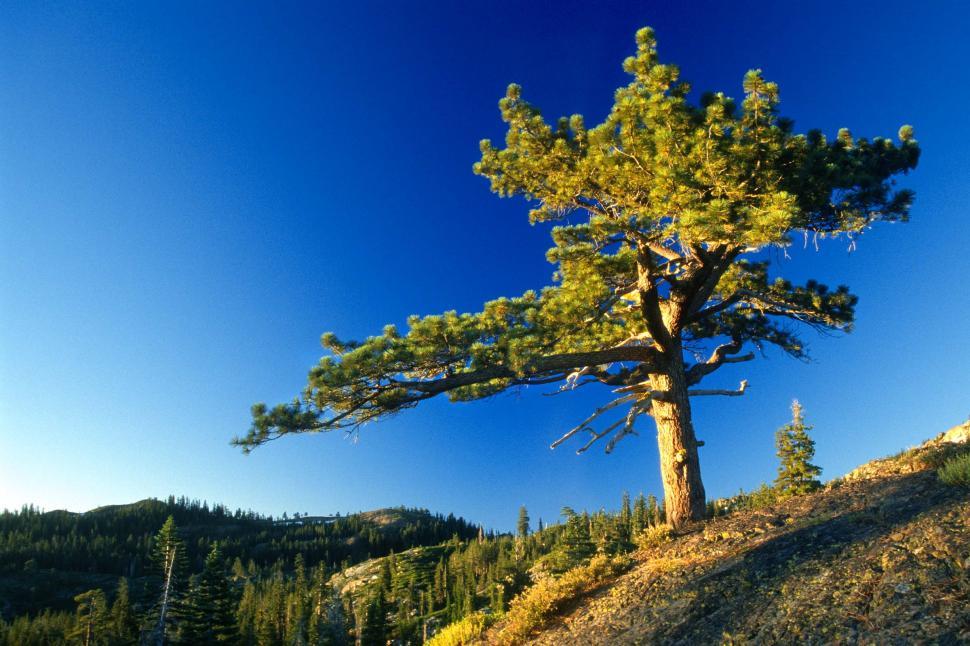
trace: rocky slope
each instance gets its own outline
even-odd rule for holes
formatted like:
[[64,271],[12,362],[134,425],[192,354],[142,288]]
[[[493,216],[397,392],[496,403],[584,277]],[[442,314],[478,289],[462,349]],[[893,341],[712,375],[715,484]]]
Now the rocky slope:
[[[940,483],[935,470],[947,457],[968,450],[970,422],[900,455],[869,463],[811,495],[797,497],[771,507],[715,519],[673,539],[638,553],[635,567],[586,598],[577,601],[533,638],[538,644],[844,644],[970,643],[970,489]],[[486,641],[499,641],[501,622],[486,635]]]

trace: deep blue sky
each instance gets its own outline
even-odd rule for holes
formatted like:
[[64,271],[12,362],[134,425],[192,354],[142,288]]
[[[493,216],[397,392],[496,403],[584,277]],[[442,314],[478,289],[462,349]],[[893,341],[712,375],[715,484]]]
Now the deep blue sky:
[[175,493],[273,513],[348,511],[400,504],[423,506],[507,530],[521,504],[550,521],[564,503],[580,508],[616,507],[621,490],[660,492],[652,424],[609,455],[547,446],[605,395],[602,391],[546,398],[538,388],[466,405],[435,401],[366,430],[356,445],[335,435],[292,438],[241,456],[227,441],[246,430],[253,401],[282,402],[298,392],[319,355],[322,331],[359,338],[414,314],[476,310],[483,301],[548,284],[548,228],[528,226],[525,201],[498,199],[471,170],[481,138],[503,136],[496,103],[512,80],[551,118],[580,111],[593,124],[607,114],[637,27],[654,26],[664,61],[677,62],[694,87],[739,95],[743,72],[757,66],[781,85],[783,110],[800,128],[894,136],[901,123],[912,123],[925,152],[918,170],[903,181],[918,192],[911,224],[877,227],[849,255],[845,241],[828,242],[820,252],[795,248],[779,266],[787,276],[848,283],[861,298],[856,333],[836,338],[807,333],[815,360],[805,365],[771,352],[761,361],[723,370],[706,383],[728,387],[747,376],[752,387],[744,398],[698,400],[695,411],[708,494],[723,496],[774,478],[773,434],[798,396],[815,426],[819,463],[830,478],[865,460],[908,446],[963,420],[970,411],[970,287],[970,139],[969,4],[955,2],[918,3],[395,3],[4,3],[0,10],[0,509],[28,503],[75,510]]

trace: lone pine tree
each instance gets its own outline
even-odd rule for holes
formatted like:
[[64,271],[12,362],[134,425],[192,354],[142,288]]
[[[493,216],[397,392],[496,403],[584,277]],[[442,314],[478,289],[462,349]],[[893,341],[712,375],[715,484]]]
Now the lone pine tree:
[[811,463],[815,450],[815,443],[808,433],[813,427],[804,423],[803,410],[799,402],[795,399],[792,404],[792,421],[778,430],[776,436],[777,455],[780,461],[775,487],[785,497],[814,491],[822,485],[818,478],[821,474],[821,468]]
[[579,114],[547,125],[539,110],[524,100],[519,85],[511,85],[499,106],[508,130],[503,148],[481,141],[481,160],[474,167],[500,196],[522,196],[531,202],[531,222],[557,222],[547,259],[557,266],[552,287],[486,303],[480,313],[410,317],[406,335],[393,326],[361,342],[345,341],[328,332],[321,340],[328,352],[310,372],[302,397],[274,407],[255,404],[250,432],[234,441],[246,451],[286,434],[344,429],[347,433],[443,393],[454,401],[477,400],[520,385],[561,383],[563,391],[597,383],[611,388],[615,396],[552,445],[585,433],[590,438],[579,451],[607,437],[607,453],[634,431],[640,415],[653,416],[657,429],[667,519],[674,527],[704,516],[706,506],[689,399],[700,395],[742,395],[746,382],[735,390],[695,388],[722,366],[755,358],[744,349],[772,344],[795,357],[805,357],[805,346],[786,321],[798,322],[820,330],[849,330],[857,298],[844,286],[833,290],[813,280],[801,286],[770,275],[765,250],[788,245],[796,237],[858,236],[877,222],[906,220],[913,193],[893,188],[893,177],[915,167],[920,152],[909,125],[899,129],[899,141],[856,139],[844,128],[833,141],[816,130],[797,135],[791,121],[778,116],[779,90],[757,70],[746,73],[740,105],[721,93],[707,94],[694,104],[676,66],[659,63],[652,29],[637,32],[637,52],[623,63],[633,80],[615,93],[615,104],[603,123],[590,129]]

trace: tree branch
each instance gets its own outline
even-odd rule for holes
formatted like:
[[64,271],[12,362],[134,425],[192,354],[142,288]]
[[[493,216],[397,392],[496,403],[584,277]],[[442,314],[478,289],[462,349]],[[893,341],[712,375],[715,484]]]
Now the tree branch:
[[625,437],[629,435],[637,435],[634,426],[636,420],[640,413],[644,412],[650,408],[650,403],[648,399],[646,405],[633,405],[627,415],[626,422],[623,427],[608,443],[605,449],[605,453],[610,454],[614,449],[617,443]]
[[738,363],[754,359],[753,353],[735,357],[728,356],[739,353],[743,348],[743,340],[736,338],[729,342],[716,347],[706,362],[696,364],[686,371],[687,385],[694,385],[700,382],[704,377],[720,368],[724,363]]
[[645,244],[652,252],[670,261],[680,261],[685,260],[683,256],[671,248],[664,246],[657,242],[647,241]]
[[624,423],[625,419],[620,419],[599,433],[595,432],[592,428],[588,427],[584,429],[591,433],[591,437],[586,444],[575,451],[577,455],[582,454],[596,442],[609,434],[619,426]]
[[637,287],[640,298],[641,311],[644,317],[649,335],[663,348],[669,347],[671,340],[671,335],[665,324],[660,307],[660,300],[657,287],[652,280],[657,273],[655,264],[651,255],[650,250],[639,244],[637,250],[637,260],[638,274]]
[[686,295],[686,305],[683,314],[687,321],[691,320],[694,316],[708,300],[714,292],[722,276],[742,251],[738,248],[727,248],[720,252],[707,253],[701,269],[694,280],[692,280]]
[[624,418],[615,422],[602,431],[598,433],[589,426],[583,426],[581,430],[587,430],[592,436],[585,445],[576,450],[577,455],[583,453],[599,440],[605,437],[622,425],[620,430],[608,443],[605,449],[606,454],[611,453],[618,442],[628,435],[637,435],[634,427],[637,417],[651,408],[651,399],[637,401],[631,406]]
[[688,390],[688,396],[739,396],[743,395],[748,385],[747,380],[742,380],[738,390],[722,390],[718,389],[706,390]]
[[716,304],[701,310],[697,312],[688,318],[688,324],[694,323],[728,308],[740,301],[742,296],[741,292],[736,292],[729,297]]
[[496,379],[509,378],[516,384],[526,384],[528,379],[543,376],[551,372],[559,373],[581,367],[605,365],[611,363],[629,361],[641,363],[649,363],[655,361],[657,357],[656,351],[646,346],[620,346],[604,350],[576,353],[567,353],[538,358],[529,363],[518,373],[505,366],[493,366],[467,372],[463,372],[432,380],[392,381],[394,386],[434,395]]
[[591,422],[601,415],[625,403],[633,401],[639,396],[634,394],[624,396],[616,399],[599,408],[591,415],[578,425],[566,433],[550,445],[550,449],[555,449],[564,442],[575,435],[585,430],[591,430],[588,426]]

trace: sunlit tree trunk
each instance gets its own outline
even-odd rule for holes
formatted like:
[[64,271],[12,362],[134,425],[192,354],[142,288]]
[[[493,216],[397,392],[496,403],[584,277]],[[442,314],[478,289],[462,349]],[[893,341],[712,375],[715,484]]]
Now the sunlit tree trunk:
[[664,490],[666,518],[669,524],[675,528],[680,528],[692,521],[702,520],[706,513],[706,497],[700,471],[697,440],[693,428],[685,374],[682,360],[672,359],[668,373],[651,375],[651,384],[654,390],[665,393],[665,398],[653,401],[651,413],[656,423],[661,473]]

